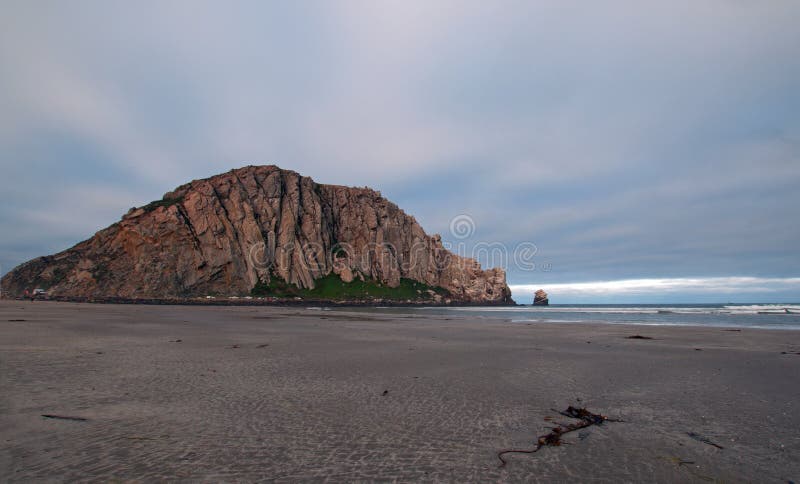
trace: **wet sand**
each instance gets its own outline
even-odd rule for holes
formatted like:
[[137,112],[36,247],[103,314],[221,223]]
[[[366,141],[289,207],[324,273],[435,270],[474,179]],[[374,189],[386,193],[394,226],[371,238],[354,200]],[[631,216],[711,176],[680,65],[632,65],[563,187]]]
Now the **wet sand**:
[[[561,324],[524,324],[464,317],[429,317],[283,308],[143,306],[0,301],[0,481],[130,480],[241,481],[271,480],[530,481],[538,480],[704,482],[708,480],[778,482],[800,479],[800,331]],[[544,448],[534,455],[508,454],[508,466],[498,467],[497,451],[510,447],[530,447],[557,422],[571,422],[553,412],[573,404],[621,420],[564,436],[565,446]],[[43,414],[77,417],[86,421],[43,418]],[[627,339],[638,333],[655,339]]]

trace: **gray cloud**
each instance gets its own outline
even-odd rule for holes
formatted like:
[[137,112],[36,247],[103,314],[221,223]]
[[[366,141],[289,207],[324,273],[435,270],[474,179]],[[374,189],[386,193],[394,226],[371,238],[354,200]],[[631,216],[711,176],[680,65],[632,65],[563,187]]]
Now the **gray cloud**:
[[535,242],[554,269],[548,273],[509,272],[513,284],[663,277],[793,276],[800,273],[800,233],[794,220],[800,201],[800,63],[796,55],[800,32],[794,25],[800,11],[798,3],[718,1],[645,5],[638,2],[377,2],[355,1],[286,3],[242,2],[102,2],[58,3],[6,2],[0,22],[0,162],[5,175],[0,181],[5,203],[0,208],[0,267],[5,271],[25,259],[61,248],[116,220],[127,207],[145,203],[181,183],[250,163],[275,163],[314,177],[319,182],[374,186],[417,217],[429,231],[446,233],[451,216],[469,212],[479,225],[473,241]]

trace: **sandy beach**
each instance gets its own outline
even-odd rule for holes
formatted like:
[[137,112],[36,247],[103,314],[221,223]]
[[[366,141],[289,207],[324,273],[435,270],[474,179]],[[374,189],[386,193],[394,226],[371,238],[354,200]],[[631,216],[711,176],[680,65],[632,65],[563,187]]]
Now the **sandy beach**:
[[[800,332],[775,330],[518,323],[503,320],[268,307],[197,307],[113,305],[1,301],[0,312],[0,481],[49,481],[174,480],[215,482],[276,480],[533,481],[786,482],[800,478]],[[497,452],[507,448],[532,448],[538,436],[571,419],[556,414],[572,404],[624,422],[610,422],[565,435],[563,446],[542,448],[537,454],[507,454],[508,465],[500,467]],[[654,339],[628,339],[636,334]]]

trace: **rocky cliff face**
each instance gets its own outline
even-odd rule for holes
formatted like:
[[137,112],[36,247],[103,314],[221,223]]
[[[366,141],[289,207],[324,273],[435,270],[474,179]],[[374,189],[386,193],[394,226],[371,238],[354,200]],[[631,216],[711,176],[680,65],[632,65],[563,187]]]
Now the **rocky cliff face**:
[[131,210],[118,222],[64,252],[26,262],[2,278],[3,296],[17,296],[34,287],[46,287],[51,295],[73,297],[170,298],[196,297],[205,295],[246,296],[256,284],[278,278],[302,288],[314,288],[316,280],[333,272],[346,282],[360,278],[397,288],[403,277],[446,289],[454,302],[512,303],[503,269],[482,270],[476,261],[456,256],[443,248],[439,235],[427,236],[415,219],[371,189],[317,184],[311,179],[274,166],[250,166],[206,179],[194,181],[166,194],[162,200]]

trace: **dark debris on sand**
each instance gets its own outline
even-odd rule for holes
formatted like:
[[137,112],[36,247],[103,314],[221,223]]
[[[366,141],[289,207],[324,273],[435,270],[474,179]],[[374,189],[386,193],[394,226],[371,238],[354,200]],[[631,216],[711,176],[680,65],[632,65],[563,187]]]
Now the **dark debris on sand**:
[[725,448],[715,443],[706,437],[701,435],[694,432],[687,432],[687,435],[691,438],[698,441],[717,448],[719,449],[723,449]]
[[62,420],[75,421],[83,422],[88,421],[88,419],[80,417],[66,416],[51,414],[42,414],[41,416],[45,418]]
[[532,454],[538,452],[542,447],[549,446],[559,446],[562,444],[561,437],[566,434],[578,430],[584,429],[593,425],[602,425],[605,421],[614,422],[622,422],[622,420],[612,419],[602,415],[593,413],[583,408],[578,408],[570,406],[564,411],[552,410],[562,415],[571,418],[580,420],[579,422],[568,424],[560,424],[552,429],[550,433],[542,435],[538,437],[536,446],[531,449],[508,449],[498,452],[497,457],[501,462],[500,467],[505,466],[507,462],[503,456],[509,453],[519,453]]

